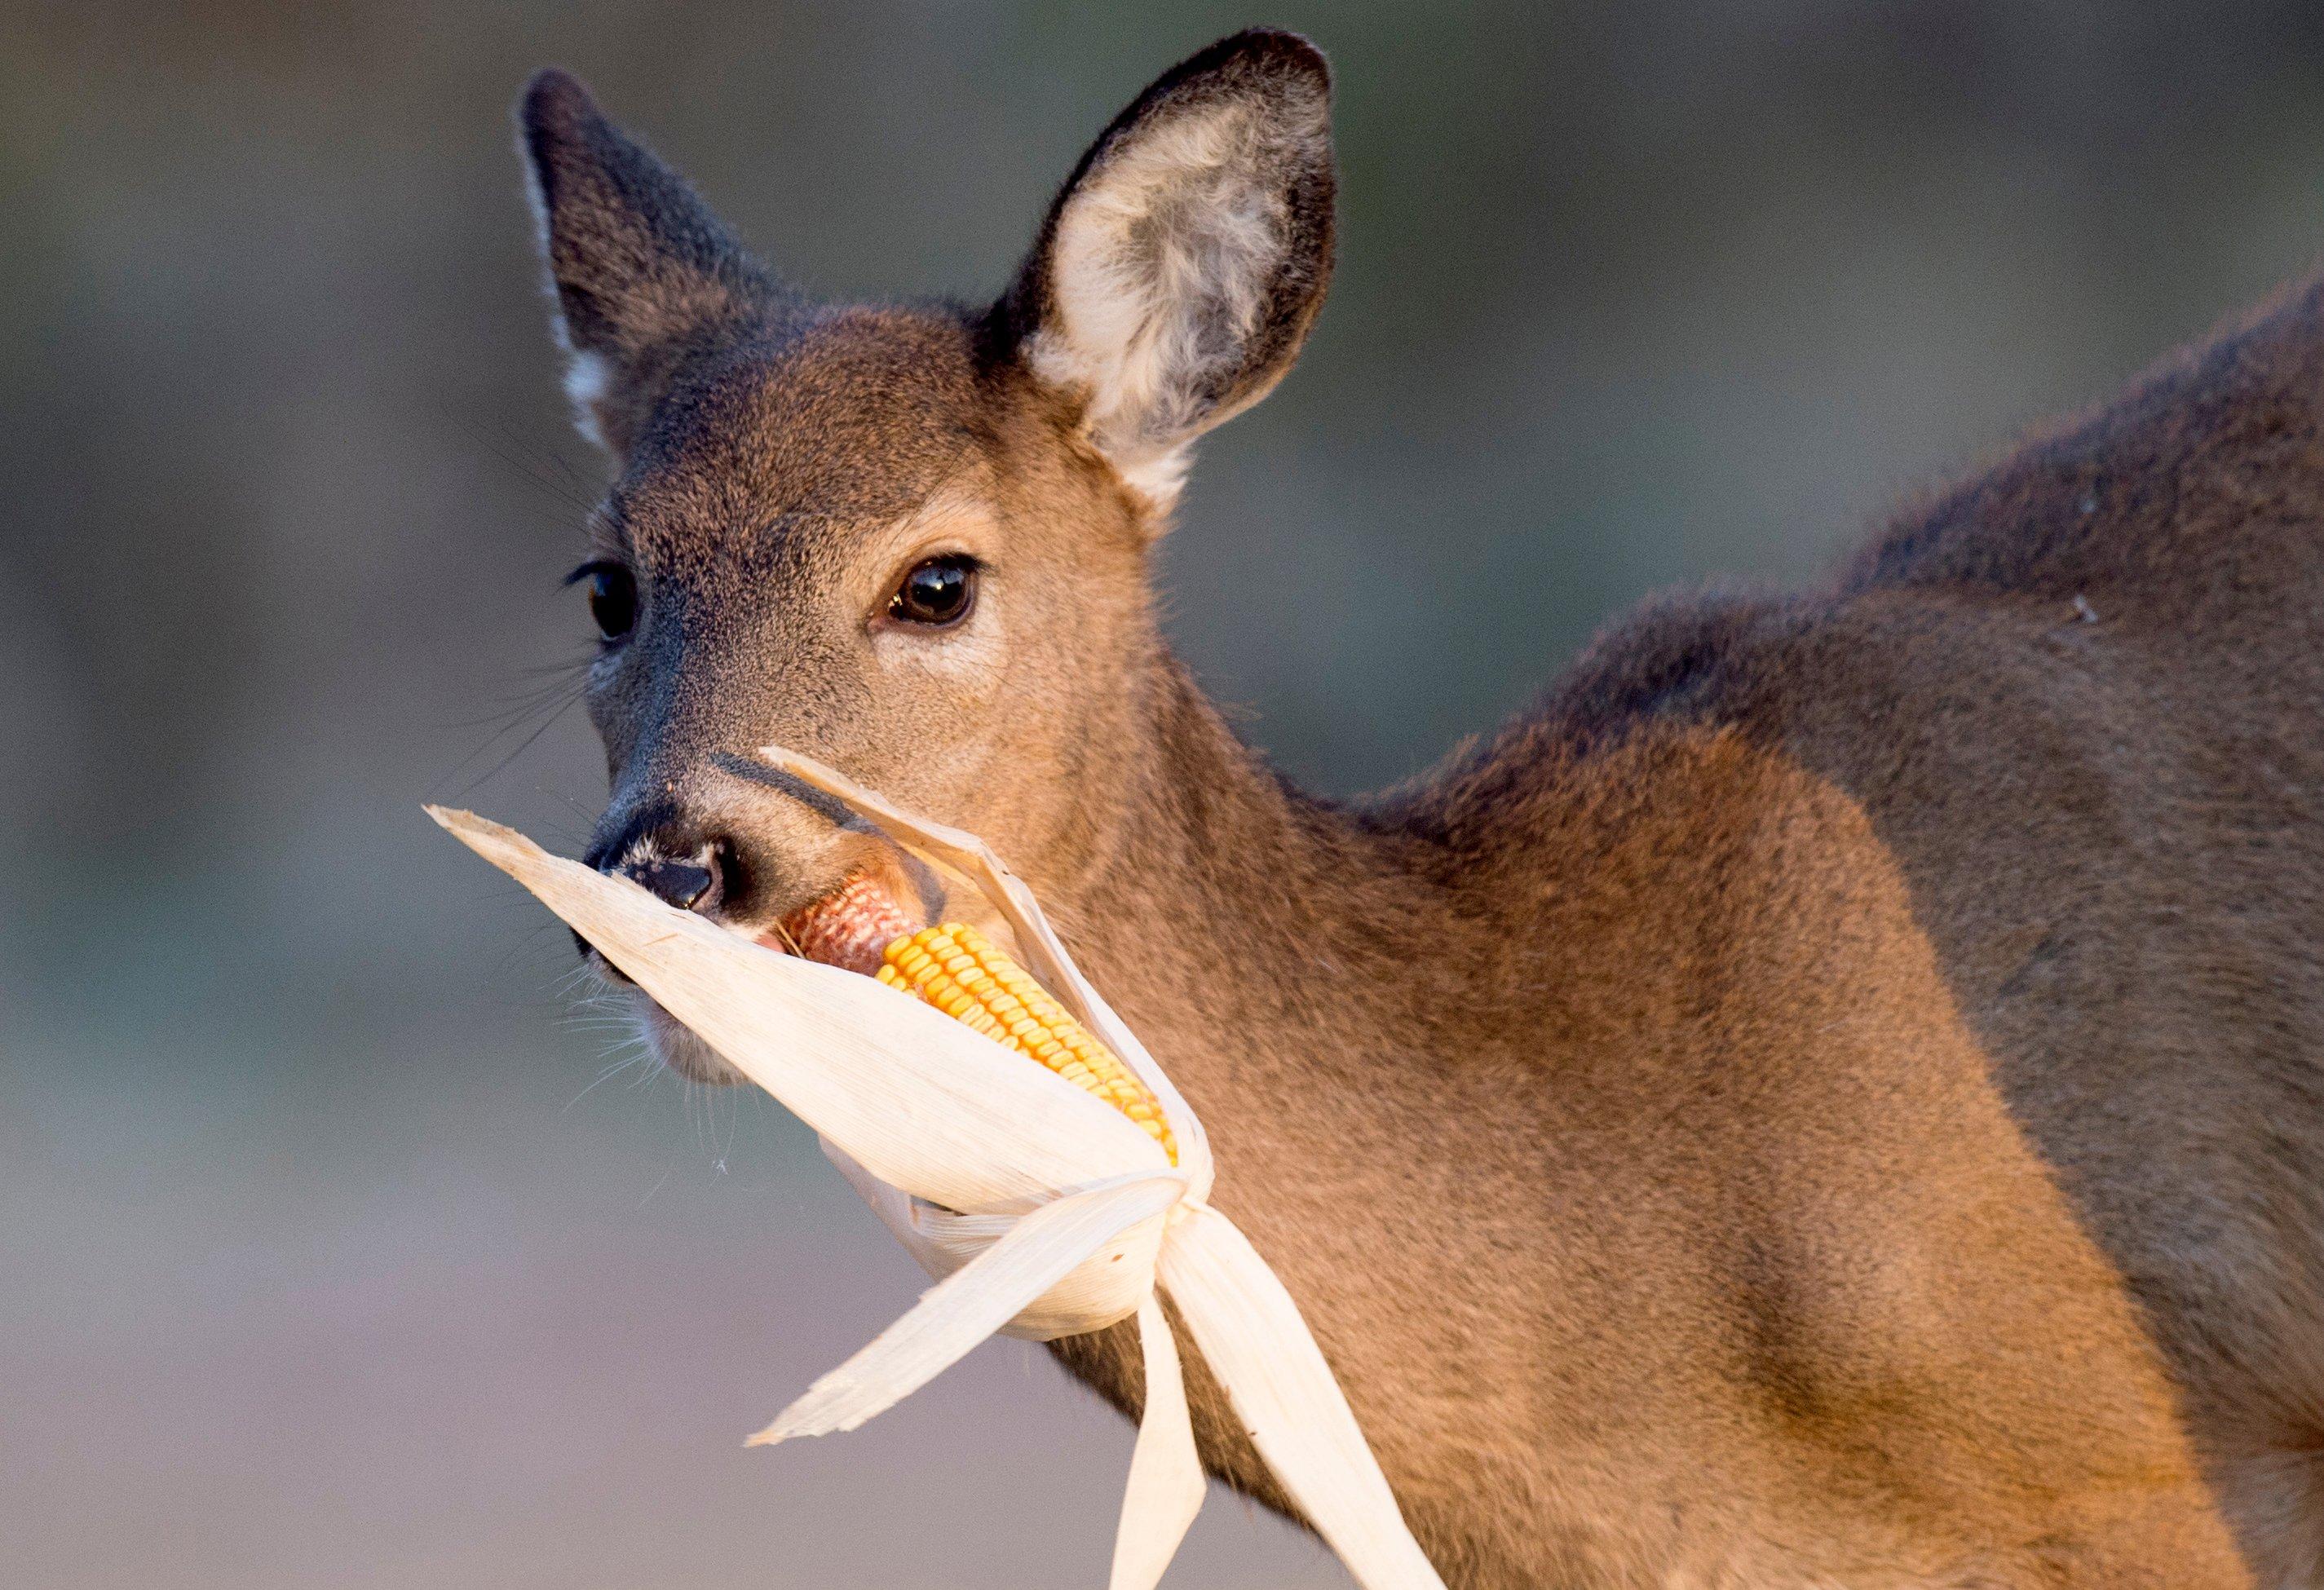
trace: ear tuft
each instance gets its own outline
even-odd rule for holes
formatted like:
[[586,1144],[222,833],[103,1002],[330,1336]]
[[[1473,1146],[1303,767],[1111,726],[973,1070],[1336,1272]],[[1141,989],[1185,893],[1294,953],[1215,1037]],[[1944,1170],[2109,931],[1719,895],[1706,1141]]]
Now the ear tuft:
[[781,295],[681,178],[604,117],[586,87],[570,74],[552,67],[534,75],[519,101],[516,120],[542,252],[557,307],[553,330],[569,362],[566,385],[582,433],[619,455],[626,452],[687,348],[706,333],[733,325]]
[[999,308],[1005,333],[1037,377],[1078,398],[1089,438],[1130,483],[1164,508],[1175,497],[1191,439],[1261,399],[1290,368],[1323,301],[1333,263],[1334,172],[1330,137],[1330,75],[1322,53],[1297,34],[1256,29],[1219,41],[1162,76],[1099,137],[1056,201],[1018,281]]

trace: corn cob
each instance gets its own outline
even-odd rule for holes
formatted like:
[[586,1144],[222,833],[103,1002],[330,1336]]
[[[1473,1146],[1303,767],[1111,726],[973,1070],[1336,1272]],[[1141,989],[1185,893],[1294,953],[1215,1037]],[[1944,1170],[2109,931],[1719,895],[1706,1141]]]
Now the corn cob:
[[810,960],[870,976],[877,974],[884,946],[912,931],[916,924],[885,887],[866,872],[853,874],[836,892],[788,916],[775,933],[761,942]]
[[1030,1056],[1057,1074],[1119,1109],[1161,1145],[1175,1166],[1178,1146],[1158,1102],[1145,1084],[1016,963],[972,926],[948,922],[896,938],[885,949],[876,979],[916,997],[1007,1047]]

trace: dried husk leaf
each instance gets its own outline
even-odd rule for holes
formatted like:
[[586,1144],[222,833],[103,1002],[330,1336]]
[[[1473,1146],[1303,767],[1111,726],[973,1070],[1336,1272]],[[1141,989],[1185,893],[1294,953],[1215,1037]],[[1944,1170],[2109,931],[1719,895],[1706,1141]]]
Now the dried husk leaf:
[[1236,1226],[1208,1206],[1193,1206],[1175,1227],[1162,1254],[1160,1281],[1265,1462],[1308,1521],[1366,1590],[1441,1587],[1441,1580],[1408,1531],[1394,1498],[1331,1370],[1286,1290]]
[[1184,1196],[1184,1180],[1171,1175],[1128,1177],[1061,1197],[1019,1218],[975,1258],[927,1291],[918,1304],[847,1362],[824,1376],[747,1444],[769,1445],[797,1437],[853,1429],[920,1387],[995,1333],[1014,1315],[1084,1259],[1091,1250],[1132,1225],[1161,1217]]
[[1111,1563],[1108,1590],[1151,1590],[1171,1561],[1199,1510],[1208,1486],[1196,1452],[1176,1341],[1158,1298],[1150,1291],[1137,1309],[1144,1371],[1144,1403]]
[[[1139,1222],[1094,1249],[1083,1263],[1024,1307],[1001,1328],[1001,1333],[1021,1339],[1047,1341],[1098,1329],[1133,1314],[1150,1291],[1167,1217],[1159,1215]],[[821,1143],[825,1153],[899,1242],[932,1278],[942,1280],[973,1260],[1005,1234],[1020,1216],[961,1214],[939,1208],[878,1180],[826,1139]]]
[[1022,1214],[1061,1194],[1129,1173],[1172,1172],[1161,1147],[1107,1104],[918,1001],[854,973],[782,954],[662,902],[633,883],[549,854],[520,833],[467,813],[428,808],[437,822],[527,887],[716,1052],[881,1181],[954,1210]]

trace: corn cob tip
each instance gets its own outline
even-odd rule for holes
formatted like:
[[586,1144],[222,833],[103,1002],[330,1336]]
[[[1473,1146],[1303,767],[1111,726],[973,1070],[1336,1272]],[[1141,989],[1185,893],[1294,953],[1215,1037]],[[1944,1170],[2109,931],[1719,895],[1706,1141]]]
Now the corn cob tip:
[[881,949],[895,938],[911,933],[918,924],[890,890],[867,871],[852,874],[837,890],[784,918],[774,932],[760,940],[769,946],[806,959],[873,976],[881,964]]

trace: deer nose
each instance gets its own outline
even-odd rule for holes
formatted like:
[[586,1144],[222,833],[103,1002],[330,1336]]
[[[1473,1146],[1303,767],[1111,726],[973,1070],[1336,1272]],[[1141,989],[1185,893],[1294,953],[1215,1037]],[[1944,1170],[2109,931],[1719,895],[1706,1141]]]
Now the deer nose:
[[631,878],[669,905],[688,911],[707,907],[705,902],[713,902],[722,880],[715,847],[706,847],[694,859],[671,859],[651,855],[629,861],[613,869],[620,875]]
[[[604,874],[630,878],[671,907],[708,916],[733,909],[742,888],[742,869],[736,843],[724,832],[687,818],[683,813],[666,807],[636,813],[603,832],[583,855],[583,863]],[[576,944],[586,960],[595,951],[586,939],[576,933]],[[622,981],[629,980],[608,963],[598,969]]]
[[583,858],[585,863],[604,873],[632,879],[673,908],[707,914],[727,902],[735,884],[734,847],[724,836],[664,818],[632,823],[598,841]]

